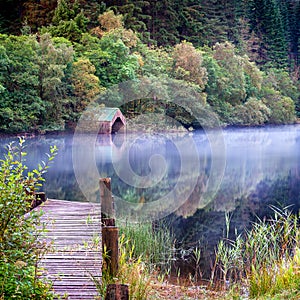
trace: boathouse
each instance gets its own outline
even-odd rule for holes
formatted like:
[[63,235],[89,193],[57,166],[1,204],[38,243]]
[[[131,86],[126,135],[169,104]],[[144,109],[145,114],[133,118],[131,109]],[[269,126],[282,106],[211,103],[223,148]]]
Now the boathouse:
[[126,120],[119,108],[101,107],[94,108],[84,113],[78,125],[80,132],[89,133],[109,134],[119,132],[124,132],[126,124]]

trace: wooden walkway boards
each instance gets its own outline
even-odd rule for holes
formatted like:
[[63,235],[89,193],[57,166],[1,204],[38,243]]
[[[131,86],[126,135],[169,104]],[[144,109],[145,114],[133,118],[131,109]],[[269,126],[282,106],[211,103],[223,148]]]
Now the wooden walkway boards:
[[101,213],[99,204],[47,199],[47,201],[36,209],[42,209],[44,213],[40,220],[47,226],[46,238],[47,242],[52,242],[52,249],[50,253],[47,253],[38,266],[45,268],[42,275],[53,281],[53,287],[56,294],[60,295],[61,299],[79,300],[84,299],[99,299],[95,283],[93,278],[100,283],[101,277],[102,258],[101,231]]

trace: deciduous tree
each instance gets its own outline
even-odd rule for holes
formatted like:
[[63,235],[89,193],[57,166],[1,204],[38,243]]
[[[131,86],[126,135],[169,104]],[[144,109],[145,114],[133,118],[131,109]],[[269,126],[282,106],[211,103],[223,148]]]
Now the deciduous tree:
[[175,78],[180,79],[197,84],[203,90],[207,81],[207,75],[205,67],[203,67],[202,62],[203,62],[202,53],[198,50],[196,50],[192,44],[187,42],[182,42],[174,47],[173,56],[174,63],[173,64],[173,73]]

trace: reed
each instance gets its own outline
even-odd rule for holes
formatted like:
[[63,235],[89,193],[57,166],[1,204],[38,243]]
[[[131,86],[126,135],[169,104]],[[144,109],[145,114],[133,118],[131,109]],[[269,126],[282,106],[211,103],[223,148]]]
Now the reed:
[[250,274],[249,291],[250,297],[255,298],[260,297],[266,295],[274,297],[276,295],[284,294],[286,295],[290,295],[289,299],[298,296],[294,299],[300,299],[300,249],[296,246],[294,255],[287,258],[282,258],[279,260],[274,262],[274,265],[266,266],[260,269],[253,268],[251,275]]
[[292,297],[292,295],[300,296],[300,250],[299,237],[300,231],[298,226],[299,222],[299,216],[292,214],[288,207],[281,209],[271,206],[274,213],[274,217],[270,219],[258,220],[249,231],[242,235],[236,233],[236,237],[234,241],[230,240],[226,238],[220,241],[216,250],[216,266],[212,278],[218,277],[223,283],[224,288],[235,285],[238,282],[241,286],[246,285],[248,289],[245,293],[254,298],[268,296],[273,296],[278,294],[285,293]]
[[119,226],[120,234],[125,236],[127,241],[126,246],[128,251],[132,250],[133,257],[137,258],[142,257],[146,265],[149,270],[159,270],[160,272],[169,273],[171,269],[172,263],[175,259],[176,252],[175,245],[175,239],[168,227],[167,224],[162,223],[154,229],[151,223],[131,223],[119,221]]

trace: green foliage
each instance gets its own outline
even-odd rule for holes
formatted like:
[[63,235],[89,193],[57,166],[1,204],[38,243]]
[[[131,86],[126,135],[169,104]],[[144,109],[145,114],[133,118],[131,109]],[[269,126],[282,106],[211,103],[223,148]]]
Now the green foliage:
[[300,249],[296,247],[295,252],[293,257],[286,260],[285,259],[278,262],[275,267],[276,271],[270,272],[270,268],[264,267],[260,270],[253,269],[253,273],[250,278],[250,295],[254,298],[261,296],[268,295],[273,296],[279,294],[283,298],[284,294],[286,299],[295,299],[299,297],[300,276],[299,272],[300,262]]
[[223,71],[215,59],[211,55],[205,54],[204,57],[204,66],[207,71],[208,81],[205,90],[207,94],[207,101],[214,111],[220,116],[222,121],[229,123],[230,116],[232,108],[232,106],[224,101],[221,94],[225,85],[222,73]]
[[88,18],[85,17],[82,10],[80,10],[79,5],[77,0],[72,4],[66,0],[57,1],[59,2],[55,10],[51,26],[45,27],[42,28],[41,33],[49,33],[53,36],[64,37],[72,41],[79,41],[83,33],[87,31]]
[[53,295],[51,294],[50,287],[51,287],[50,283],[44,282],[36,278],[36,267],[33,265],[29,265],[22,260],[18,260],[13,263],[0,259],[0,277],[3,282],[0,291],[1,299],[38,299],[42,300],[47,299],[53,299]]
[[147,77],[154,76],[158,76],[167,74],[171,71],[172,61],[171,55],[164,48],[150,47],[145,46],[147,45],[141,44],[138,50],[141,56],[140,60],[141,69],[141,73],[142,75]]
[[1,92],[1,100],[0,109],[1,113],[0,122],[0,130],[8,132],[16,132],[34,130],[53,126],[54,122],[56,127],[64,128],[64,115],[66,112],[66,98],[72,96],[70,93],[70,82],[68,82],[68,75],[70,65],[73,59],[73,49],[66,44],[62,38],[52,41],[49,35],[45,34],[40,36],[38,41],[35,36],[1,36],[0,61],[0,67],[2,71],[0,76]]
[[68,97],[67,92],[70,88],[66,80],[68,77],[69,67],[73,60],[74,51],[72,47],[70,47],[64,43],[59,43],[56,38],[56,46],[51,39],[49,34],[45,34],[40,37],[39,43],[37,64],[39,68],[39,94],[46,108],[45,112],[42,116],[46,125],[54,124],[58,127],[64,128],[64,122],[63,118],[65,111],[65,99]]
[[263,81],[264,85],[265,86],[269,86],[280,92],[283,96],[285,96],[289,97],[296,103],[300,96],[299,84],[293,80],[292,79],[289,73],[284,69],[270,69],[266,72],[265,77]]
[[[241,56],[237,54],[233,45],[229,43],[217,43],[212,51],[207,51],[204,47],[204,59],[203,66],[207,69],[208,79],[205,91],[207,94],[207,101],[225,124],[240,124],[249,125],[262,124],[267,121],[266,116],[262,116],[260,110],[256,115],[255,109],[266,111],[260,104],[256,107],[252,105],[256,103],[251,101],[247,105],[247,99],[259,95],[262,83],[262,72],[251,62],[247,56]],[[250,116],[247,115],[252,111]]]
[[89,103],[100,93],[101,89],[99,83],[99,78],[96,76],[94,74],[96,70],[93,64],[87,59],[79,59],[73,63],[72,70],[72,75],[71,79],[74,87],[74,93],[77,99],[78,99],[76,107],[74,109],[75,112],[79,112],[83,111],[87,104]]
[[262,101],[255,98],[249,98],[245,104],[243,105],[238,105],[234,108],[234,112],[233,115],[235,118],[235,123],[238,124],[251,126],[256,125],[263,125],[267,123],[269,119],[271,112],[270,110]]
[[148,13],[151,17],[148,23],[148,27],[150,31],[150,38],[155,41],[161,46],[172,45],[178,44],[180,40],[179,37],[178,29],[180,22],[178,14],[176,8],[177,1],[164,0],[162,1],[154,1],[151,6],[148,7]]
[[203,11],[203,7],[198,3],[194,1],[183,1],[182,4],[177,7],[179,16],[182,21],[182,25],[178,29],[179,33],[182,38],[181,39],[185,40],[192,43],[196,46],[201,45],[204,41],[204,37],[207,32],[204,33],[205,29],[205,25],[208,23],[204,19]]
[[48,164],[53,160],[56,154],[56,147],[51,148],[47,163],[43,162],[39,164],[37,169],[29,171],[24,163],[26,154],[24,151],[24,140],[20,139],[18,145],[10,144],[4,158],[0,160],[0,249],[0,293],[1,299],[53,299],[50,290],[50,285],[38,278],[38,272],[37,263],[45,251],[47,246],[37,239],[45,232],[39,221],[40,214],[34,211],[30,211],[31,206],[34,199],[34,192],[42,185],[43,177],[49,166]]
[[149,6],[150,8],[150,2],[146,1],[134,1],[130,0],[132,1],[127,1],[127,3],[123,5],[116,5],[112,6],[113,9],[124,16],[124,23],[126,28],[131,29],[136,32],[138,32],[145,36],[145,38],[147,38],[146,34],[147,28],[146,22],[152,18],[148,15],[148,14],[144,12]]
[[262,101],[270,108],[271,112],[269,119],[269,122],[273,124],[282,124],[293,123],[295,120],[295,103],[290,97],[282,96],[282,94],[271,87],[264,87],[262,91],[262,95],[263,95]]
[[102,59],[101,65],[97,69],[96,65],[96,74],[99,78],[102,85],[106,87],[115,84],[122,82],[127,80],[134,79],[139,68],[138,56],[130,53],[130,50],[118,36],[113,33],[109,33],[101,39],[99,44],[101,49],[106,55]]
[[39,70],[36,63],[37,59],[37,52],[36,54],[37,42],[33,37],[19,36],[21,37],[0,35],[1,49],[1,71],[0,81],[2,88],[0,109],[1,115],[0,120],[0,129],[8,131],[20,131],[23,129],[27,130],[31,127],[35,127],[39,122],[39,116],[45,108],[38,94],[39,74]]
[[222,80],[224,84],[222,94],[223,101],[228,102],[233,105],[238,104],[244,102],[246,96],[246,81],[243,66],[243,58],[236,54],[233,45],[227,42],[222,44],[218,43],[214,46],[213,56],[214,58],[222,69]]
[[294,103],[292,99],[288,97],[281,97],[275,94],[270,97],[266,98],[266,102],[271,110],[271,114],[269,120],[271,124],[284,124],[293,123],[295,120],[295,107]]
[[[172,46],[184,40],[191,42],[197,47],[207,45],[211,47],[218,42],[221,43],[229,41],[242,47],[241,42],[245,36],[242,30],[249,27],[250,31],[247,39],[253,47],[249,52],[255,52],[255,61],[263,65],[270,65],[280,67],[288,63],[292,66],[297,60],[299,49],[299,1],[291,0],[260,0],[240,1],[194,0],[172,1],[168,0],[160,1],[128,0],[124,2],[113,0],[108,0],[104,2],[93,0],[88,1],[82,0],[73,1],[67,0],[58,1],[52,0],[35,1],[31,0],[22,1],[18,0],[4,0],[3,8],[0,13],[0,32],[19,34],[24,26],[28,26],[31,32],[37,32],[42,26],[46,26],[51,34],[67,37],[74,41],[78,41],[82,33],[95,27],[99,15],[111,10],[117,14],[123,16],[124,27],[137,33],[143,42],[165,46]],[[257,42],[252,43],[254,35]]]
[[[235,1],[227,1],[207,0],[199,1],[195,2],[200,5],[200,11],[202,18],[202,30],[200,30],[198,44],[202,46],[207,45],[212,46],[218,42],[224,42],[229,40],[234,42],[234,31],[237,25],[237,18],[235,18],[236,12],[238,5]],[[194,1],[190,1],[190,2],[194,3]],[[194,23],[197,20],[193,20]]]
[[[0,130],[5,132],[62,130],[69,124],[75,124],[85,106],[106,88],[131,80],[137,80],[142,76],[157,78],[153,87],[160,99],[168,104],[159,108],[144,99],[135,99],[133,104],[122,107],[125,116],[158,109],[182,123],[186,127],[195,126],[194,112],[205,104],[209,105],[224,125],[247,125],[292,123],[295,118],[295,110],[299,116],[300,87],[298,81],[297,57],[298,53],[300,4],[292,1],[252,0],[247,2],[206,0],[202,2],[189,0],[179,1],[154,1],[150,6],[148,1],[128,1],[124,4],[114,0],[100,4],[95,1],[74,1],[62,0],[57,3],[44,1],[36,2],[28,0],[24,3],[24,15],[29,18],[23,20],[23,36],[0,35]],[[183,86],[189,86],[201,97],[197,100],[190,94],[184,97],[173,84],[175,99],[182,98],[189,111],[170,105],[171,99],[164,99],[164,94],[168,94],[171,87],[165,82],[171,79],[178,79]],[[42,15],[49,12],[53,17],[52,24],[36,17],[38,7]],[[290,55],[291,74],[285,69],[287,60],[287,39],[293,51]],[[119,95],[109,105],[120,106],[123,102]],[[260,64],[265,71],[260,70],[253,60]],[[39,34],[31,35],[37,28]],[[156,43],[164,47],[152,46]]]
[[[261,40],[262,42],[260,46],[261,48],[266,50],[266,57],[260,57],[261,62],[265,64],[270,62],[272,65],[277,67],[280,66],[282,67],[287,64],[287,52],[288,48],[284,28],[284,22],[282,14],[279,7],[278,1],[274,0],[253,0],[249,2],[250,19],[251,29],[255,31]],[[258,50],[262,53],[264,51]]]

